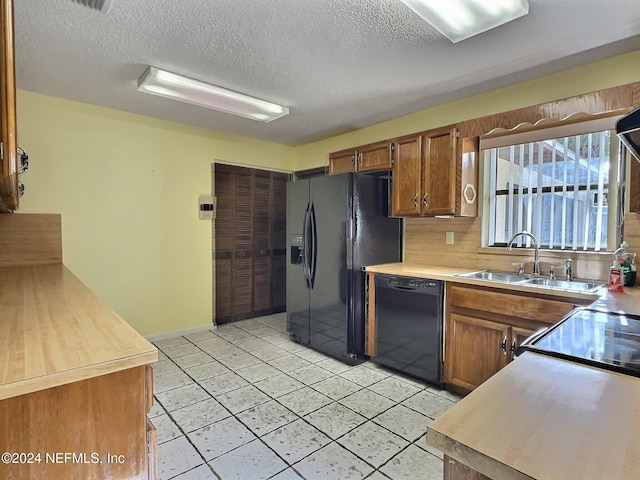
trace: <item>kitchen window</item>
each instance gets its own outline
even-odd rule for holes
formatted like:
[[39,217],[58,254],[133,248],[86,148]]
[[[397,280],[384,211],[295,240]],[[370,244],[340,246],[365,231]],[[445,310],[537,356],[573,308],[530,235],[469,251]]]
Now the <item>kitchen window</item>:
[[[618,172],[619,144],[613,128],[616,118],[606,118],[593,121],[482,140],[481,147],[484,151],[487,199],[484,206],[488,207],[488,246],[504,247],[514,233],[528,231],[537,237],[541,248],[579,251],[592,251],[611,250],[618,242],[619,233],[618,222],[619,189]],[[519,237],[517,246],[530,247],[529,238]]]

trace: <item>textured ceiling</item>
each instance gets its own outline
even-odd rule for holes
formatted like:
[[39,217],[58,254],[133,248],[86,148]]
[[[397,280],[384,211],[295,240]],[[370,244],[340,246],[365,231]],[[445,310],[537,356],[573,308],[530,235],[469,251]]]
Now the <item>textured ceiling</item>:
[[[447,101],[640,48],[640,2],[636,0],[530,0],[530,15],[454,45],[398,0],[114,0],[108,13],[102,13],[69,0],[15,0],[17,88],[290,145],[310,142],[407,114]],[[286,117],[265,124],[137,92],[136,83],[148,64],[288,106],[292,112]]]

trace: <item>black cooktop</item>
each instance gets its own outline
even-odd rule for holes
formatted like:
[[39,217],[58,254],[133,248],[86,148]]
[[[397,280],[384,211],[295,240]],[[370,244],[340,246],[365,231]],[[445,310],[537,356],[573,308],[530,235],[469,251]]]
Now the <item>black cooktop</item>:
[[587,308],[575,310],[541,336],[533,340],[531,344],[523,346],[523,349],[627,374],[640,377],[640,316],[630,315],[622,313],[607,312]]

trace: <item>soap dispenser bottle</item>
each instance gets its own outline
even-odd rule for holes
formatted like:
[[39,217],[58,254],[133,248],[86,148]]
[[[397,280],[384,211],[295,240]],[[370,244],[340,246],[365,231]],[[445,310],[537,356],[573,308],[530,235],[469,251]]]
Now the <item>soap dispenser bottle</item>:
[[624,286],[619,262],[617,256],[615,256],[611,267],[610,268],[608,283],[608,290],[611,292],[615,292],[620,293],[624,292]]
[[636,254],[628,250],[628,243],[624,240],[620,247],[614,253],[614,265],[616,262],[619,266],[622,282],[624,286],[632,286],[635,282],[636,271],[635,258]]

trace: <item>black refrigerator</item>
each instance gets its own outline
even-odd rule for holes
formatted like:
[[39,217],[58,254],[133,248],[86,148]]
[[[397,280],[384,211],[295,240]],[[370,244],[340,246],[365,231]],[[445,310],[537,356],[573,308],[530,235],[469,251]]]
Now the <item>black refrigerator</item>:
[[389,180],[385,176],[349,173],[335,176],[323,176],[289,182],[287,186],[287,247],[288,257],[286,277],[287,324],[291,339],[349,364],[359,363],[366,358],[364,350],[365,330],[365,277],[363,266],[401,261],[402,249],[402,224],[399,218],[389,218]]

